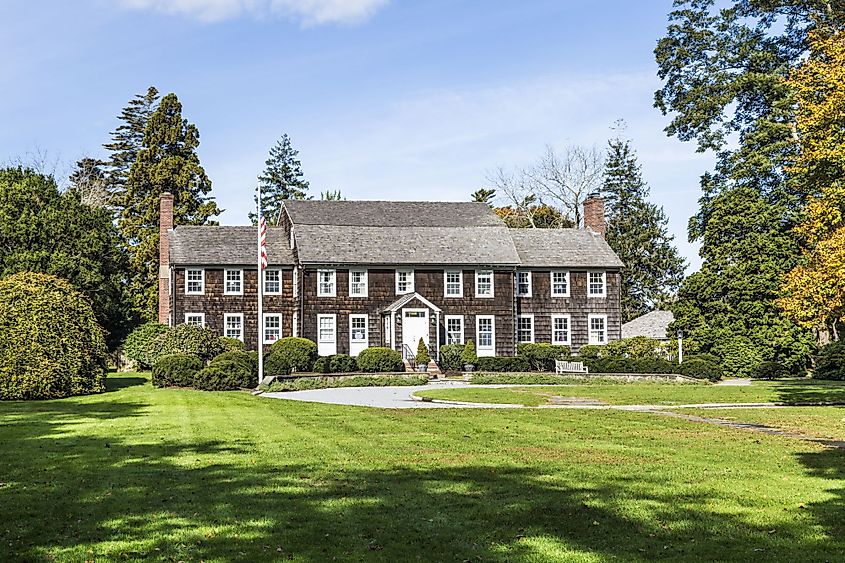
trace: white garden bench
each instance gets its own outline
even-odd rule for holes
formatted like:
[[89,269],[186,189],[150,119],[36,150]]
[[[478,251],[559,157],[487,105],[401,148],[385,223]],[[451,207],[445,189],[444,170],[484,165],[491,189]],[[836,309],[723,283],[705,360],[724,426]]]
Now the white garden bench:
[[555,362],[555,370],[556,374],[569,373],[588,373],[588,367],[582,362],[577,362],[557,360]]

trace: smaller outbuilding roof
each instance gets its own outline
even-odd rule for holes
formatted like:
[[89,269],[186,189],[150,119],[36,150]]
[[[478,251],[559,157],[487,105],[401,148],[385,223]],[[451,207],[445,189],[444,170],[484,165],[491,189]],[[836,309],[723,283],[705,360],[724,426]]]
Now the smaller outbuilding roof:
[[[208,265],[213,266],[256,266],[257,258],[257,228],[250,226],[178,226],[168,232],[170,247],[170,261],[171,265],[198,266]],[[294,266],[294,258],[287,238],[282,228],[268,228],[267,244],[268,265],[281,266]]]
[[522,266],[526,267],[589,268],[620,268],[624,265],[602,236],[591,231],[572,228],[560,229],[523,229],[510,229],[511,236],[516,247]]
[[622,325],[622,338],[630,338],[638,336],[643,336],[656,339],[664,340],[668,339],[668,327],[675,320],[672,311],[658,310],[646,314],[632,320]]

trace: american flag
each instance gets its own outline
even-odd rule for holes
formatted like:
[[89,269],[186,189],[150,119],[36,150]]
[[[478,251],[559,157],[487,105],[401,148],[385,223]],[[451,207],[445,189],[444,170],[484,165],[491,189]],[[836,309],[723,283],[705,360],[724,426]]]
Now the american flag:
[[267,226],[266,221],[263,215],[259,219],[260,243],[260,249],[261,269],[263,270],[267,268],[268,262],[266,246],[266,240]]

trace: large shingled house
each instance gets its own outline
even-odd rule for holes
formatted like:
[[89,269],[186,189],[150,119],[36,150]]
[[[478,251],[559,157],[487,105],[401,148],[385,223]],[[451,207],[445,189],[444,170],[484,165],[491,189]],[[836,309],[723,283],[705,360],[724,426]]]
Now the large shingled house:
[[[592,196],[585,204],[585,229],[508,229],[487,204],[470,202],[286,201],[277,226],[267,230],[268,267],[264,272],[263,342],[265,346],[284,336],[300,336],[316,341],[321,355],[344,353],[354,355],[369,346],[386,346],[411,355],[422,337],[436,358],[441,344],[475,341],[479,356],[513,355],[519,342],[542,342],[569,345],[575,350],[586,344],[602,344],[621,337],[619,259],[604,240],[603,200]],[[173,226],[172,196],[164,193],[161,200],[161,251],[159,321],[169,324],[189,323],[207,326],[220,334],[244,340],[250,350],[258,347],[256,229],[250,226]]]

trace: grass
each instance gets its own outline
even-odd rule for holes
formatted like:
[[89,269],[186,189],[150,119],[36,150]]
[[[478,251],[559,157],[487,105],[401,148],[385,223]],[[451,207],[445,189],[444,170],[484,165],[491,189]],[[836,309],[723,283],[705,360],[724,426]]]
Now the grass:
[[699,416],[724,419],[738,422],[762,424],[788,430],[803,435],[836,440],[845,440],[845,408],[839,407],[785,407],[768,409],[683,409],[684,414],[694,414]]
[[411,386],[428,384],[428,377],[421,375],[412,376],[398,375],[382,375],[374,376],[358,375],[356,376],[339,376],[301,377],[286,379],[278,379],[265,388],[268,392],[274,392],[308,390],[331,388],[350,387]]
[[845,452],[805,442],[640,413],[545,410],[382,410],[267,399],[240,392],[209,392],[152,388],[146,375],[120,375],[109,378],[109,393],[54,401],[0,403],[0,560],[154,560],[255,561],[286,559],[297,561],[539,561],[839,560],[845,548]]
[[707,383],[657,383],[653,382],[623,383],[600,382],[589,384],[495,388],[468,388],[442,389],[418,392],[417,395],[434,399],[489,403],[508,403],[534,406],[548,403],[553,396],[572,397],[598,400],[617,405],[647,404],[666,405],[713,403],[779,402],[790,404],[823,402],[832,403],[845,403],[845,383],[805,379],[773,381],[755,381],[749,386],[717,386]]

